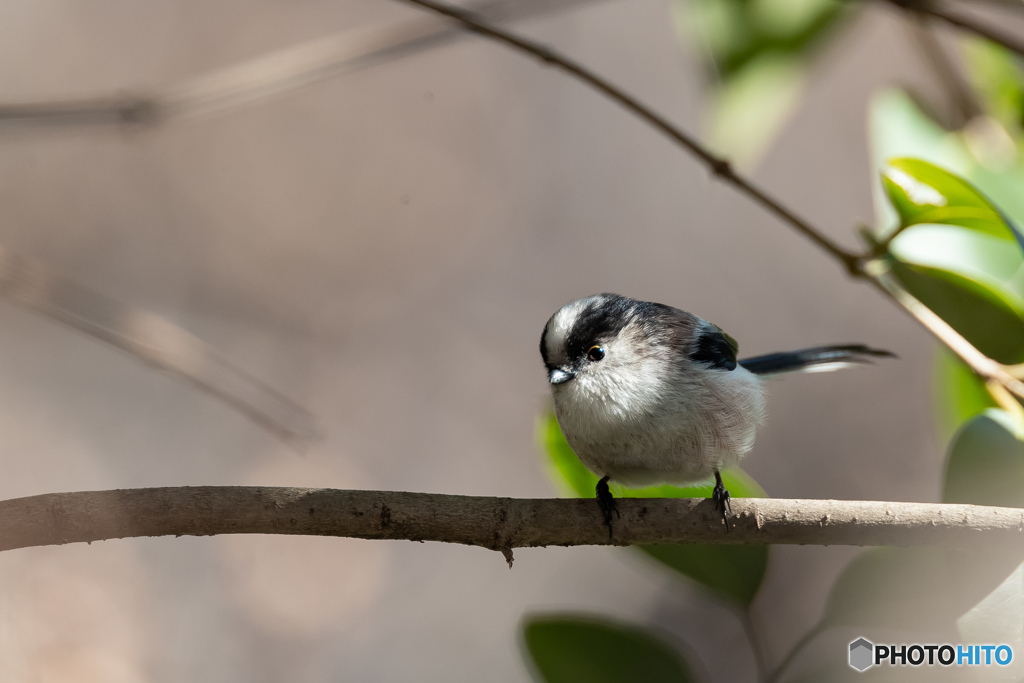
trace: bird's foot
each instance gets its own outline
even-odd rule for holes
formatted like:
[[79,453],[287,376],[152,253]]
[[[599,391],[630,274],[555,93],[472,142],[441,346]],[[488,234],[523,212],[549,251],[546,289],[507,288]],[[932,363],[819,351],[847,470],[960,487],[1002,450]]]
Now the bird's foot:
[[617,517],[621,517],[615,499],[611,493],[608,485],[609,477],[605,475],[598,483],[596,487],[597,501],[604,518],[604,522],[608,526],[609,532],[609,539],[612,539],[612,513],[614,512]]
[[730,496],[729,492],[725,489],[724,484],[719,471],[715,470],[715,476],[716,482],[712,494],[712,498],[715,503],[715,509],[721,511],[722,515],[727,531],[731,530],[727,514],[731,514]]

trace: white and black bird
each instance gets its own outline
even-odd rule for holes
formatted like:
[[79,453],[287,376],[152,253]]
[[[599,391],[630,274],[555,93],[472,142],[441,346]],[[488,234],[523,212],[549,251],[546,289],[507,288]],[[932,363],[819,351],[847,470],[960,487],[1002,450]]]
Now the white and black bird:
[[601,478],[595,493],[611,534],[611,518],[617,507],[607,485],[610,480],[630,487],[663,484],[688,485],[715,477],[713,499],[727,521],[729,498],[719,470],[733,466],[753,448],[756,430],[766,417],[763,377],[783,373],[831,370],[895,354],[861,345],[824,346],[737,360],[737,343],[717,326],[690,313],[665,305],[606,293],[583,298],[563,306],[546,322],[539,347],[547,372],[557,419],[569,444],[584,465]]

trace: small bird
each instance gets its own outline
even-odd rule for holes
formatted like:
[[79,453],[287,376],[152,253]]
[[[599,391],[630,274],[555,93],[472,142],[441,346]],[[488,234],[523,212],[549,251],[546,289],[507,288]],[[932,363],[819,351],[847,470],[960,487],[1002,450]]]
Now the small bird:
[[870,361],[871,357],[893,357],[893,353],[860,345],[824,346],[737,360],[738,344],[717,326],[692,314],[670,306],[604,293],[576,300],[560,308],[545,324],[540,343],[559,426],[582,464],[601,478],[596,487],[597,500],[611,535],[612,513],[619,513],[607,483],[611,480],[631,487],[669,483],[685,485],[716,477],[712,496],[728,527],[729,495],[719,470],[736,465],[752,448],[756,430],[766,416],[762,377],[792,372],[826,371]]

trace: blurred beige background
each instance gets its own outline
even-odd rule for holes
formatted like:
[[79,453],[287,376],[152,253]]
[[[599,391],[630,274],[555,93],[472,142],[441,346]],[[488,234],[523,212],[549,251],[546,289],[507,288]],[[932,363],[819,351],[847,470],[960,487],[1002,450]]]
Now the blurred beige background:
[[[536,345],[545,319],[565,301],[605,289],[673,304],[715,320],[752,354],[828,342],[865,342],[896,351],[901,359],[855,372],[784,379],[771,387],[770,419],[745,467],[773,496],[936,501],[943,450],[934,435],[929,382],[933,344],[922,330],[867,287],[851,283],[824,256],[628,114],[562,75],[488,42],[468,37],[431,51],[367,68],[254,105],[152,127],[0,127],[0,243],[124,303],[151,310],[194,333],[313,412],[325,438],[300,455],[225,405],[102,344],[30,312],[0,302],[0,497],[119,487],[219,484],[332,486],[529,497],[554,495],[534,443],[534,422],[547,392]],[[511,572],[499,554],[457,546],[312,538],[222,537],[117,541],[0,553],[0,679],[14,681],[523,681],[529,677],[517,649],[517,623],[529,611],[566,607],[660,625],[720,680],[749,680],[754,668],[738,620],[699,592],[628,551],[596,548],[519,550]],[[423,14],[387,0],[172,2],[18,0],[0,5],[0,100],[14,102],[143,91],[337,31],[417,19]],[[880,85],[911,81],[928,90],[927,72],[904,42],[898,16],[872,9],[818,63],[803,106],[755,172],[756,179],[846,244],[856,221],[871,221],[871,182],[864,122],[868,96]],[[514,26],[595,68],[692,131],[700,129],[701,69],[692,46],[677,44],[667,2],[607,0]],[[754,612],[775,662],[817,618],[832,579],[854,552],[848,548],[776,548]]]

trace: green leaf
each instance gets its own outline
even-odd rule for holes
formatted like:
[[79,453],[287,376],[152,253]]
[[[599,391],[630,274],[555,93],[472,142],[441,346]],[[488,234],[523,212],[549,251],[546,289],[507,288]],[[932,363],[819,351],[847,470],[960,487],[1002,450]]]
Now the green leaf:
[[[928,161],[961,174],[972,167],[973,159],[960,137],[945,130],[923,113],[909,96],[901,90],[890,89],[881,91],[873,97],[869,106],[868,130],[874,169],[884,170],[887,159],[902,157],[912,157]],[[899,218],[888,199],[883,185],[872,181],[876,221],[880,234],[885,234]]]
[[892,272],[906,289],[947,322],[982,352],[998,361],[1010,364],[1024,362],[1024,317],[1018,295],[996,282],[973,273],[971,277],[940,268],[897,261],[891,263]]
[[650,630],[601,618],[578,615],[538,615],[525,618],[522,628],[522,644],[536,680],[548,683],[632,683],[638,681],[649,683],[686,683],[696,680],[680,654]]
[[676,30],[682,40],[706,48],[707,68],[723,81],[727,81],[751,62],[767,54],[806,56],[840,26],[842,20],[851,18],[857,12],[844,3],[830,0],[695,0],[691,2],[680,0],[674,4]]
[[542,449],[547,456],[545,461],[550,479],[554,482],[563,497],[596,497],[596,485],[599,479],[581,463],[564,437],[556,417],[551,411],[539,418],[537,430]]
[[934,397],[935,409],[939,430],[939,442],[944,443],[950,441],[954,433],[968,420],[997,405],[985,386],[984,381],[975,374],[961,359],[944,347],[938,347],[934,364]]
[[[748,607],[764,579],[769,551],[767,546],[743,546],[687,544],[646,546],[639,548],[655,560],[704,586],[720,597],[742,608]],[[548,413],[539,419],[537,432],[546,458],[547,471],[563,496],[594,497],[598,477],[584,467],[565,439],[553,413]],[[678,498],[711,497],[714,483],[710,482],[685,488],[669,485],[632,489],[612,484],[610,488],[616,497],[651,498]],[[765,497],[766,493],[749,475],[737,468],[722,471],[723,484],[734,498]]]
[[715,594],[727,598],[741,608],[746,609],[758,592],[766,571],[768,558],[767,546],[694,545],[664,545],[642,546],[641,550],[659,562],[712,590]]
[[897,211],[902,229],[919,224],[943,224],[956,225],[1007,240],[1017,240],[1019,245],[1024,245],[1024,240],[995,205],[967,181],[940,167],[920,159],[910,158],[897,158],[889,160],[882,179],[890,200]]
[[[979,145],[970,143],[977,135],[946,131],[922,112],[907,94],[898,90],[884,90],[872,99],[869,114],[869,129],[874,167],[884,171],[887,159],[910,157],[928,162],[965,179],[987,198],[1003,216],[1003,221],[1012,227],[1024,221],[1024,193],[1020,189],[1024,184],[1024,152],[1009,150],[1016,158],[1014,163],[993,168],[986,161],[987,155],[979,155]],[[895,218],[893,208],[887,198],[883,184],[873,184],[876,214],[876,224],[882,234],[888,232]],[[1021,230],[1014,229],[1018,242],[1022,239]]]
[[1009,241],[991,235],[964,229],[960,226],[927,224],[918,226],[897,236],[890,245],[890,253],[901,261],[957,272],[979,281],[990,282],[996,287],[1003,288],[1018,299],[1018,305],[1024,308],[1024,297],[1009,284],[1024,266],[1024,254]]
[[1010,507],[1024,507],[1024,426],[1015,417],[1000,409],[990,408],[966,423],[954,438],[947,461],[942,500],[947,503],[961,503]]

